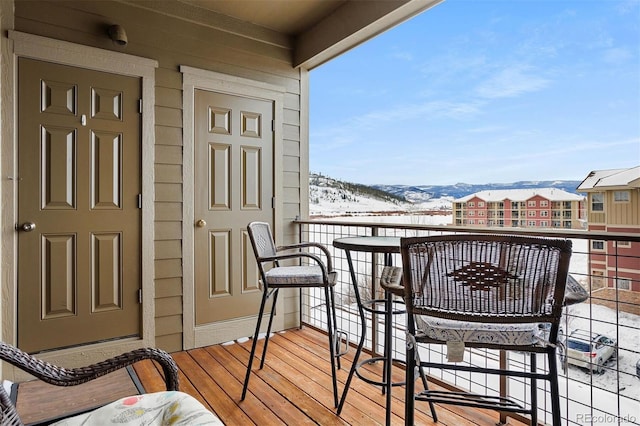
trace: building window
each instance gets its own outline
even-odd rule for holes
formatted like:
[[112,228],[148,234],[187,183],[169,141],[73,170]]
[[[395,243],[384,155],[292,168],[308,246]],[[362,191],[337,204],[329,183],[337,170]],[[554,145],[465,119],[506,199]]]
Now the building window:
[[541,221],[540,224],[541,227],[548,227],[549,225],[548,221]]
[[548,215],[548,211],[544,210],[546,211],[541,211],[540,213],[541,217],[547,217]]
[[478,214],[480,216],[485,216],[485,211],[479,211]]
[[534,221],[529,221],[528,224],[529,227],[534,227],[536,226],[536,222]]
[[595,193],[591,194],[591,211],[596,212],[603,212],[604,210],[604,194],[602,193]]
[[626,190],[624,191],[614,191],[614,202],[629,202],[630,200],[630,192]]
[[591,246],[592,250],[604,250],[605,248],[604,241],[596,240],[598,241],[591,241]]
[[481,201],[479,202],[478,203],[478,207],[484,207],[485,205],[486,204],[482,201]]
[[485,221],[484,220],[480,220],[479,219],[478,224],[483,225],[485,224]]
[[527,207],[536,207],[536,201],[528,201],[527,205],[529,206]]
[[541,200],[540,205],[542,207],[547,207],[548,205],[548,201],[546,200]]
[[630,248],[631,246],[631,242],[629,241],[614,241],[613,243],[614,247],[623,248]]
[[622,290],[630,290],[631,288],[630,283],[631,285],[631,281],[630,279],[622,278],[616,278],[615,283],[616,281],[616,288]]
[[535,217],[536,215],[536,211],[528,211],[528,216],[531,217]]
[[475,216],[475,211],[471,210],[470,212],[469,210],[469,216]]
[[475,202],[468,202],[468,206],[471,207],[475,207]]

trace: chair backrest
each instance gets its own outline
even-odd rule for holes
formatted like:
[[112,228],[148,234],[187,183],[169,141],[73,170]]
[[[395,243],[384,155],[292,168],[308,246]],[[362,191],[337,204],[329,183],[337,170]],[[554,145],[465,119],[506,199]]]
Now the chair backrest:
[[556,322],[560,320],[571,252],[571,241],[567,240],[517,236],[483,234],[485,235],[452,235],[425,237],[401,238],[405,300],[408,313],[479,322]]
[[263,222],[252,222],[248,224],[247,229],[256,258],[260,263],[264,257],[276,256],[276,247],[269,223]]

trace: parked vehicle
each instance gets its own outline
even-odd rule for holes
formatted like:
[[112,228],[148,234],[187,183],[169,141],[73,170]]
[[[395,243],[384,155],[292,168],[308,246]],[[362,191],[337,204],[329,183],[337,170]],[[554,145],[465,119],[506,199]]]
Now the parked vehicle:
[[604,372],[604,364],[613,358],[617,358],[617,342],[613,339],[607,336],[596,333],[592,333],[578,329],[573,331],[566,339],[566,353],[562,356],[566,356],[566,360],[569,364],[588,369],[591,373],[595,372],[600,374]]

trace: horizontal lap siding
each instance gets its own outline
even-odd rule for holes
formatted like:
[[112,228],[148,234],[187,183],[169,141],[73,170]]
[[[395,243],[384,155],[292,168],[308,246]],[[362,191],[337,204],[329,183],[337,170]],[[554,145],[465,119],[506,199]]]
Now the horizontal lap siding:
[[[182,211],[184,198],[182,180],[183,154],[182,119],[182,77],[178,66],[186,65],[277,85],[286,89],[284,100],[283,159],[284,207],[283,218],[286,223],[300,214],[300,73],[290,67],[291,53],[288,48],[282,46],[284,38],[274,37],[273,33],[256,27],[247,27],[252,37],[246,37],[220,29],[229,25],[228,20],[196,24],[122,2],[100,1],[42,1],[18,0],[15,4],[15,30],[153,59],[160,64],[156,71],[155,106],[155,245],[155,273],[156,345],[170,351],[182,350]],[[129,43],[124,49],[115,47],[107,37],[105,31],[106,25],[121,24],[127,31]],[[186,4],[179,6],[198,20],[200,16],[214,16],[207,12],[200,12]],[[263,33],[273,42],[263,43],[256,41],[255,35]],[[294,238],[290,230],[285,239]]]

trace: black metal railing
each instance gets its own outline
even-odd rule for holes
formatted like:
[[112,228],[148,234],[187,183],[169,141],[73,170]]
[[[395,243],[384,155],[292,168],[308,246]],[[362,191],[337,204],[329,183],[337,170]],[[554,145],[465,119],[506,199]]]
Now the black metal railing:
[[[539,236],[572,239],[573,251],[570,273],[591,295],[586,302],[566,308],[563,320],[563,332],[569,334],[576,329],[605,335],[615,341],[615,354],[602,362],[601,371],[594,371],[576,366],[580,362],[571,358],[561,373],[561,403],[563,423],[568,425],[597,424],[640,424],[640,363],[640,327],[640,234],[630,235],[625,234],[576,230],[501,228],[474,228],[421,225],[418,219],[412,219],[414,223],[355,222],[352,217],[349,221],[337,220],[298,220],[300,240],[324,243],[331,251],[335,266],[339,274],[339,282],[336,288],[336,302],[339,314],[338,327],[349,334],[351,343],[359,340],[361,331],[357,307],[345,253],[332,245],[334,239],[349,236],[380,235],[402,237],[459,233],[483,233]],[[528,404],[528,384],[516,379],[501,383],[486,376],[466,373],[455,374],[432,371],[430,377],[441,384],[484,393],[504,394]],[[380,298],[381,290],[373,277],[379,276],[383,263],[382,255],[351,252],[361,298]],[[529,369],[529,356],[497,351],[475,351],[469,352],[467,362],[491,368],[509,362],[512,368]],[[321,293],[307,292],[302,296],[301,311],[303,323],[326,330],[326,319],[319,307],[323,302]],[[384,319],[369,314],[365,349],[372,354],[382,355],[384,339]],[[394,358],[403,360],[405,347],[405,315],[394,315],[393,325]],[[549,389],[541,388],[538,395],[539,417],[543,422],[551,419]],[[421,352],[421,357],[444,359],[447,355],[434,345]],[[401,265],[400,254],[392,254],[394,264]],[[593,250],[592,242],[603,249]]]

